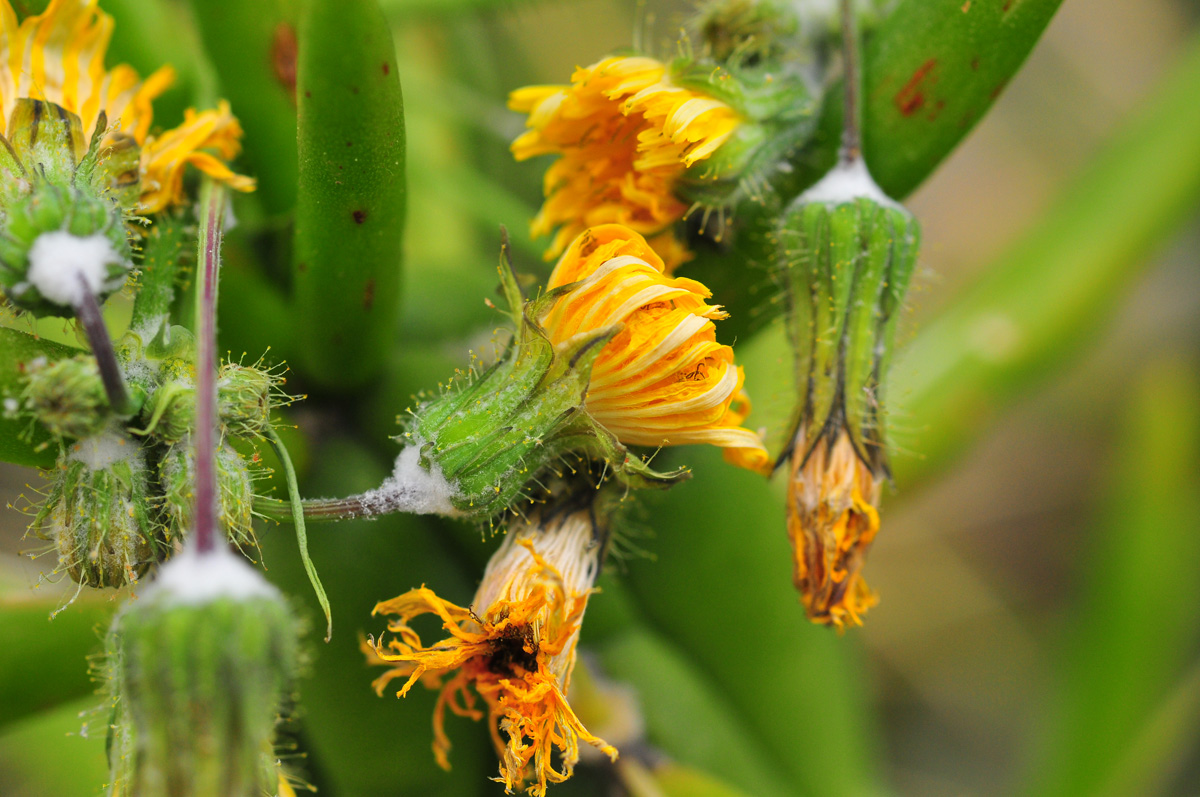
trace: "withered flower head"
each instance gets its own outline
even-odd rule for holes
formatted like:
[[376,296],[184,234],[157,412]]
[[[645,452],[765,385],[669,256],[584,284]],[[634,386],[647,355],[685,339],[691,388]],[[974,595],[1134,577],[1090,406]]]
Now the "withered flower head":
[[[471,607],[456,606],[424,586],[377,605],[373,613],[394,615],[387,626],[392,638],[363,646],[371,662],[392,667],[373,683],[380,695],[394,678],[406,679],[397,696],[404,696],[418,680],[441,691],[434,712],[434,752],[439,764],[447,769],[450,744],[444,729],[445,710],[478,720],[486,715],[477,703],[482,697],[492,739],[500,758],[498,779],[510,791],[528,782],[528,794],[545,795],[547,784],[568,780],[579,757],[579,741],[593,745],[615,760],[618,751],[587,731],[565,699],[575,662],[579,629],[598,570],[602,546],[589,510],[514,526],[489,563]],[[437,614],[449,636],[432,644],[425,644],[409,622],[423,614]]]

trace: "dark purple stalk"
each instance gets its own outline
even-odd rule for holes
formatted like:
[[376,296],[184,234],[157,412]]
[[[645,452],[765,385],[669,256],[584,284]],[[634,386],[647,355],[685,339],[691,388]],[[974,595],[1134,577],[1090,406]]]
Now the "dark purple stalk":
[[77,319],[87,338],[95,358],[105,391],[111,407],[116,414],[123,416],[133,415],[133,405],[117,360],[112,342],[104,322],[98,301],[82,275],[80,274],[81,298],[76,310]]
[[224,215],[224,190],[216,184],[206,180],[201,195],[201,229],[199,239],[199,260],[196,313],[197,354],[196,359],[196,427],[194,438],[195,484],[196,507],[194,515],[197,550],[202,553],[215,549],[219,512],[216,479],[216,446],[217,438],[216,415],[217,396],[216,325],[218,274],[220,261],[221,227]]

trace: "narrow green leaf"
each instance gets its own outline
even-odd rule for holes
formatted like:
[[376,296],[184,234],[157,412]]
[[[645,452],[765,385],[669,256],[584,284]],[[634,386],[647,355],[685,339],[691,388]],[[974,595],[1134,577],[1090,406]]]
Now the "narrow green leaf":
[[[1156,364],[1139,384],[1096,530],[1087,536],[1094,547],[1085,556],[1083,595],[1071,613],[1072,635],[1059,672],[1064,697],[1057,731],[1041,747],[1049,752],[1035,781],[1039,788],[1021,793],[1062,796],[1154,792],[1149,786],[1166,774],[1152,766],[1130,773],[1128,760],[1144,728],[1156,721],[1155,709],[1167,700],[1195,657],[1200,634],[1200,539],[1194,531],[1200,511],[1200,385],[1189,362],[1169,361]],[[1141,759],[1148,764],[1163,764],[1176,740],[1169,733],[1154,740],[1159,755]],[[1194,714],[1190,723],[1167,724],[1179,734],[1200,721]],[[1115,788],[1114,776],[1133,787],[1132,791]]]
[[259,179],[256,193],[269,213],[283,213],[295,206],[297,187],[296,106],[295,101],[297,42],[295,23],[296,4],[280,0],[191,0],[205,48],[220,79],[220,94],[229,101],[245,132],[243,142],[252,175]]
[[267,438],[284,470],[290,504],[293,528],[297,541],[302,563],[309,581],[326,618],[326,630],[324,641],[329,642],[332,635],[332,617],[328,598],[309,553],[303,509],[295,471],[286,447],[272,427],[267,428]]
[[1092,338],[1097,326],[1126,293],[1132,280],[1151,264],[1149,254],[1189,216],[1200,197],[1200,77],[1200,38],[1195,38],[1165,80],[1080,177],[1072,183],[1035,226],[989,268],[984,279],[937,319],[926,324],[913,342],[900,352],[892,369],[888,392],[906,431],[897,430],[892,437],[923,456],[894,461],[898,482],[910,482],[926,477],[977,436],[1000,409],[1067,360]]
[[397,323],[400,283],[400,259],[406,196],[403,103],[391,33],[375,0],[312,0],[305,13],[300,30],[299,113],[300,198],[297,206],[294,271],[296,332],[304,345],[304,373],[327,389],[349,391],[377,377],[390,350]]
[[[0,326],[0,401],[15,397],[21,390],[25,363],[39,357],[53,361],[78,354],[79,350],[10,328]],[[39,424],[34,424],[28,417],[10,418],[6,411],[0,411],[0,461],[34,467],[51,468],[58,450],[51,442],[48,432]]]

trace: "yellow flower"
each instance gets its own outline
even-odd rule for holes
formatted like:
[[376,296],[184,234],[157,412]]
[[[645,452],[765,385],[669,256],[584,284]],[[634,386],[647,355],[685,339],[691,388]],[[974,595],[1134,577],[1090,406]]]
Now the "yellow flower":
[[[393,679],[406,678],[397,695],[403,697],[419,679],[440,692],[434,713],[434,752],[440,766],[449,768],[447,754],[451,745],[443,727],[446,710],[478,720],[484,713],[476,707],[478,695],[486,706],[492,740],[500,757],[499,778],[509,792],[531,780],[527,792],[544,796],[548,783],[568,780],[579,757],[579,741],[593,745],[615,760],[618,751],[586,730],[565,699],[575,662],[579,629],[598,570],[600,547],[588,509],[545,522],[513,527],[489,563],[471,607],[459,607],[423,587],[377,605],[373,613],[397,616],[387,624],[392,640],[364,645],[370,662],[393,666],[373,683],[380,695]],[[409,624],[414,617],[436,613],[450,636],[426,646]]]
[[216,111],[188,112],[183,125],[156,138],[149,136],[153,114],[152,101],[174,81],[174,69],[164,65],[143,82],[132,67],[122,64],[107,70],[104,61],[113,28],[113,18],[99,11],[96,0],[52,0],[41,14],[29,16],[19,23],[9,0],[0,0],[0,130],[3,135],[18,99],[27,98],[49,101],[80,117],[84,142],[90,140],[102,111],[106,116],[108,125],[104,143],[108,147],[130,137],[141,149],[140,173],[142,194],[136,210],[150,214],[183,199],[181,169],[188,162],[238,191],[254,190],[253,179],[233,174],[222,161],[235,157],[240,149],[241,130],[225,102]]
[[[649,57],[609,57],[587,68],[576,69],[570,86],[531,86],[510,93],[509,108],[528,114],[528,130],[511,145],[518,161],[544,154],[559,155],[543,179],[546,201],[531,225],[534,236],[546,235],[559,228],[546,254],[548,260],[560,254],[569,242],[589,226],[616,222],[646,235],[662,232],[685,215],[689,206],[675,195],[676,182],[687,168],[711,155],[733,134],[741,120],[734,110],[719,100],[673,84],[665,65]],[[686,250],[673,243],[672,269]]]
[[575,284],[549,307],[539,321],[556,347],[567,348],[576,336],[607,327],[621,327],[595,360],[585,402],[588,413],[623,443],[653,447],[705,442],[726,448],[727,459],[756,470],[766,464],[768,456],[758,435],[739,426],[748,411],[742,368],[735,366],[732,348],[716,342],[714,321],[727,316],[720,306],[706,304],[712,294],[698,281],[664,276],[664,262],[638,233],[614,223],[589,229],[575,239],[554,269],[547,286],[549,290]]
[[788,532],[794,555],[794,580],[809,618],[815,622],[834,625],[841,630],[846,624],[862,625],[861,615],[878,601],[860,574],[866,553],[880,526],[878,507],[883,479],[862,461],[845,428],[840,429],[831,443],[828,435],[822,435],[806,457],[802,448],[806,433],[802,425],[792,455],[786,514]]

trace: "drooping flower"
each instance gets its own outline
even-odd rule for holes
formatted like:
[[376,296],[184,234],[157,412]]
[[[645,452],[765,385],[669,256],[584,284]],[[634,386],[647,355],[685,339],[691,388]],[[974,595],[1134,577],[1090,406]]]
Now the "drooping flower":
[[[482,698],[493,742],[500,757],[498,780],[510,791],[529,782],[528,794],[544,795],[548,784],[568,780],[579,757],[579,741],[592,745],[615,760],[617,751],[585,728],[565,699],[575,663],[579,629],[597,573],[603,545],[588,509],[513,526],[488,565],[471,606],[461,608],[423,586],[375,606],[374,614],[394,615],[387,627],[393,638],[363,645],[370,662],[392,667],[373,683],[380,695],[397,677],[405,680],[397,695],[403,698],[418,681],[440,690],[433,717],[435,755],[440,766],[449,768],[448,754],[451,744],[444,730],[445,711],[479,720],[486,715],[477,702]],[[426,645],[409,622],[425,613],[439,616],[448,637]]]
[[136,211],[151,214],[182,200],[181,171],[189,163],[238,191],[254,190],[254,180],[231,172],[224,163],[239,153],[241,129],[223,101],[215,111],[189,111],[182,125],[157,137],[150,136],[153,114],[152,101],[168,88],[176,76],[171,66],[163,66],[143,81],[129,64],[106,68],[104,60],[113,29],[113,18],[99,10],[96,0],[52,0],[41,14],[29,16],[19,23],[9,0],[0,0],[0,134],[10,134],[7,126],[20,98],[48,101],[79,117],[82,130],[76,147],[85,147],[103,115],[107,125],[102,147],[120,151],[133,145],[140,149],[136,178],[141,182]]
[[706,303],[712,293],[696,280],[666,277],[664,262],[642,237],[624,226],[613,224],[591,228],[576,238],[556,266],[548,282],[548,291],[574,284],[539,319],[554,346],[566,346],[578,335],[611,326],[621,330],[607,342],[594,362],[585,402],[587,413],[623,443],[653,447],[705,442],[726,448],[729,460],[752,469],[761,469],[769,459],[758,435],[740,426],[750,408],[743,389],[744,371],[734,364],[732,347],[717,343],[714,322],[727,316],[720,306]]
[[[676,183],[688,167],[710,157],[736,130],[742,118],[722,100],[673,83],[667,65],[648,57],[608,57],[589,67],[576,69],[569,85],[530,86],[510,93],[509,108],[528,114],[528,130],[511,145],[518,161],[549,153],[559,156],[544,176],[545,203],[531,224],[535,237],[557,231],[546,253],[547,260],[556,256],[588,226],[617,222],[645,235],[663,232],[685,215],[691,205],[676,196]],[[670,266],[677,265],[685,250],[677,244],[663,248],[674,252]]]
[[[860,458],[847,432],[843,429],[836,433],[831,443],[828,435],[822,436],[806,458],[801,450],[793,452],[786,510],[787,529],[793,550],[794,582],[809,618],[815,622],[842,628],[846,625],[862,625],[861,615],[878,601],[876,597],[860,574],[867,552],[880,526],[879,507],[883,478]],[[803,445],[806,430],[800,429],[797,437],[798,445]]]
[[914,217],[877,188],[861,159],[844,163],[795,200],[779,221],[777,255],[786,299],[785,316],[795,356],[797,430],[785,456],[791,461],[786,515],[787,529],[794,554],[794,582],[811,621],[841,627],[861,624],[864,611],[877,602],[860,575],[869,548],[881,524],[878,511],[883,483],[889,477],[886,412],[886,382],[898,323],[919,252],[919,227]]

